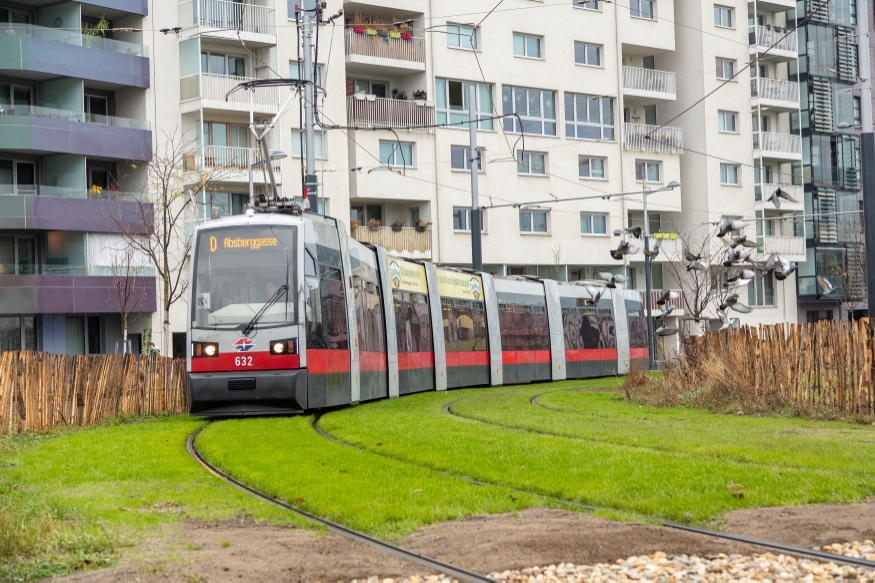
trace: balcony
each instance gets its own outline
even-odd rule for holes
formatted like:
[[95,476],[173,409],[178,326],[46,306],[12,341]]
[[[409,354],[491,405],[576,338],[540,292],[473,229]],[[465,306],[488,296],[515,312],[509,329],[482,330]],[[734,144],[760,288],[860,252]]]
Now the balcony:
[[186,113],[194,112],[200,109],[208,109],[224,111],[249,112],[251,99],[252,112],[260,114],[276,114],[280,104],[280,87],[262,87],[253,91],[238,91],[226,99],[226,95],[239,84],[255,80],[251,78],[237,77],[207,74],[200,74],[180,78],[181,112]]
[[788,32],[788,29],[781,27],[756,25],[749,33],[749,43],[751,51],[763,53],[768,50],[768,56],[770,60],[794,60],[798,58],[797,32]]
[[425,71],[425,40],[421,38],[413,38],[409,40],[357,34],[351,28],[345,31],[345,50],[347,71],[365,74],[400,75]]
[[676,73],[671,72],[624,66],[623,71],[623,87],[624,101],[630,105],[636,105],[669,102],[676,100]]
[[761,156],[764,158],[785,161],[794,161],[802,159],[801,139],[798,135],[773,132],[752,132],[754,157]]
[[[403,127],[431,125],[435,123],[434,106],[433,102],[414,100],[413,101],[381,98],[371,95],[357,94],[347,97],[347,119],[349,125],[366,128]],[[433,132],[433,128],[424,128],[417,131]]]
[[276,9],[271,7],[225,0],[189,0],[178,5],[179,24],[185,29],[192,25],[199,29],[195,34],[212,38],[231,40],[238,44],[240,39],[258,46],[276,45],[277,40],[276,33]]
[[[10,314],[29,313],[33,314],[114,313],[118,311],[112,269],[101,266],[80,266],[76,267],[51,265],[37,267],[32,265],[32,271],[48,270],[48,273],[38,274],[0,275],[0,314]],[[136,311],[150,313],[156,311],[156,280],[149,268],[139,268],[145,270],[137,276],[135,288],[144,290],[145,294]],[[0,266],[1,270],[11,266]],[[134,297],[141,297],[134,291]],[[14,268],[29,267],[19,265]]]
[[[663,262],[677,261],[681,255],[683,250],[682,239],[675,234],[666,234],[650,235],[648,243],[649,249],[653,249],[658,240],[660,243],[660,253],[654,258],[652,258],[652,263]],[[645,260],[643,240],[639,241],[632,239],[635,244],[639,245],[640,249],[638,253],[627,255],[629,262],[644,262]]]
[[763,253],[768,254],[773,253],[777,253],[793,261],[805,261],[806,257],[806,244],[805,237],[781,236],[765,236],[763,239]]
[[56,153],[101,156],[115,159],[150,160],[152,151],[152,143],[150,125],[148,121],[82,113],[36,106],[16,106],[3,106],[0,115],[0,149],[13,150],[30,153]]
[[37,185],[26,189],[19,186],[16,190],[10,185],[0,184],[0,229],[21,229],[56,230],[90,232],[118,232],[120,228],[126,232],[146,233],[151,222],[152,204],[140,205],[150,201],[150,193],[129,193],[105,190],[99,191]]
[[779,188],[791,196],[796,202],[791,202],[785,199],[780,200],[780,211],[804,211],[804,198],[803,187],[800,185],[792,185],[775,183],[755,184],[755,210],[759,211],[764,210],[775,210],[774,204],[763,200],[768,198]]
[[628,123],[624,123],[624,130],[623,143],[624,149],[668,153],[683,153],[683,129],[674,127],[662,127],[654,125]]
[[4,33],[0,38],[0,71],[27,71],[36,79],[47,79],[57,76],[72,77],[103,82],[115,86],[149,87],[149,73],[148,50],[146,46],[95,36],[83,35],[76,31],[23,24],[3,24]]
[[389,227],[381,227],[373,228],[365,226],[359,226],[352,229],[352,236],[358,241],[375,245],[385,248],[389,255],[405,258],[431,260],[431,230],[418,231],[414,228],[402,227],[400,231],[396,231]]
[[[664,306],[657,306],[656,302],[665,290],[661,289],[651,289],[651,309],[656,314],[664,308],[673,307],[672,317],[684,315],[684,291],[680,289],[674,289],[670,290],[678,293],[679,297],[675,299],[668,299]],[[634,290],[640,293],[642,305],[642,309],[646,311],[646,290]]]
[[[250,158],[255,164],[261,160],[261,152],[255,148],[220,146],[204,146],[191,153],[185,154],[183,158],[183,169],[187,172],[201,172],[208,176],[210,182],[241,182],[248,183],[248,171]],[[253,171],[253,182],[257,184],[270,184],[270,177],[262,167],[255,167]],[[277,184],[281,183],[281,170],[279,162],[275,160],[273,168]]]
[[799,87],[797,83],[793,82],[768,78],[756,78],[751,80],[751,108],[761,107],[776,111],[797,111],[799,107]]

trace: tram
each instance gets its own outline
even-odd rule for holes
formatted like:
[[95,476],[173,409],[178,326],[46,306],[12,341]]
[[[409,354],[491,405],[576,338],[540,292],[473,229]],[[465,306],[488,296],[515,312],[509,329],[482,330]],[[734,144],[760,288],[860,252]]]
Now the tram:
[[214,220],[196,227],[192,252],[187,364],[190,414],[214,417],[291,414],[432,390],[551,381],[622,374],[637,360],[647,361],[646,322],[639,293],[617,287],[594,302],[583,285],[517,276],[505,277],[390,256],[384,248],[360,243],[347,235],[345,226],[335,219],[314,214],[257,213]]

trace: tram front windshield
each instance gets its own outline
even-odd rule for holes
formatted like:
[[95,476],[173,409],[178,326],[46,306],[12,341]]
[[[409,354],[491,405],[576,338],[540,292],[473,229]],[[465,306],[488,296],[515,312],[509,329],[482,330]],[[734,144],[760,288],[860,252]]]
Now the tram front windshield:
[[[207,230],[199,233],[195,251],[195,279],[193,287],[192,328],[233,328],[247,324],[271,299],[275,299],[258,321],[259,328],[297,323],[295,272],[296,226],[247,226]],[[287,291],[280,291],[282,285],[288,285]]]

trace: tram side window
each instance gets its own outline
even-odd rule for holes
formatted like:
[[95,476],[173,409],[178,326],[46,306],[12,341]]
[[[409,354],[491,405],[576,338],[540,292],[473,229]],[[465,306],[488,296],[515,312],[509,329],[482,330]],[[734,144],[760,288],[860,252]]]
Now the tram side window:
[[563,326],[567,349],[600,349],[601,330],[600,321],[595,308],[589,307],[580,307],[578,308],[563,308]]
[[501,331],[502,345],[502,350],[515,351],[549,350],[548,320],[545,306],[537,306],[506,304],[499,304],[499,322]]
[[360,350],[364,352],[386,352],[383,322],[382,301],[379,285],[354,275],[354,290]]
[[597,309],[600,333],[599,340],[599,346],[602,348],[617,348],[614,318],[611,309]]
[[634,307],[627,303],[627,313],[629,325],[630,347],[635,348],[647,348],[647,331],[646,318],[642,316],[640,307]]
[[398,350],[403,353],[426,352],[433,352],[432,330],[428,302],[425,294],[397,290],[393,292]]
[[347,350],[349,345],[345,308],[343,284],[340,270],[331,266],[320,264],[318,268],[318,295],[311,289],[308,299],[308,313],[312,313],[312,319],[307,322],[307,348]]
[[485,316],[484,302],[447,298],[441,298],[442,314],[446,350],[450,352],[487,351],[488,337]]

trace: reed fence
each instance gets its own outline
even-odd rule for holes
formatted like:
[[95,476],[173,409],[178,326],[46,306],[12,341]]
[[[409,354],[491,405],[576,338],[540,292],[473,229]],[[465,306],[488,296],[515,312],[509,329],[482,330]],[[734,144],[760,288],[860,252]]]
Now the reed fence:
[[796,406],[807,409],[834,410],[853,415],[872,415],[875,411],[875,376],[872,369],[875,356],[875,333],[868,323],[859,321],[847,322],[823,321],[809,324],[781,324],[739,328],[685,339],[685,357],[681,367],[712,367],[716,357],[721,360],[725,377],[761,395],[778,394],[792,401]]
[[165,412],[180,413],[187,411],[187,379],[184,360],[154,356],[113,354],[82,356],[23,351],[0,353],[0,434],[9,434],[27,431],[38,431],[58,426],[85,426],[93,424],[105,417],[121,414],[147,415]]

